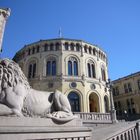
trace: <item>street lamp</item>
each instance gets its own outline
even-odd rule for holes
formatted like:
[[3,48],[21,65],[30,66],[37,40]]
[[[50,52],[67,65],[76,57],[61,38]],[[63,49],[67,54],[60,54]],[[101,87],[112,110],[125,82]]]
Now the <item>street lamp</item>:
[[113,95],[112,91],[113,87],[113,85],[110,79],[109,78],[107,83],[106,81],[106,86],[109,90],[110,98],[110,109],[111,119],[113,123],[116,123],[117,122],[116,115],[116,111],[114,106]]

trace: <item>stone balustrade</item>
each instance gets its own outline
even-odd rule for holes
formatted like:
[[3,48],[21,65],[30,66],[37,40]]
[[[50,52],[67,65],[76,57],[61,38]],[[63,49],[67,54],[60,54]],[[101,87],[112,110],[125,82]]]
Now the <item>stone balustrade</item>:
[[118,132],[115,133],[117,134],[115,134],[109,138],[105,139],[108,140],[140,140],[140,123],[135,123],[137,124],[134,124],[125,130],[120,130],[119,134]]
[[79,117],[79,118],[83,120],[83,122],[87,122],[98,123],[111,123],[112,122],[110,113],[98,113],[94,112],[90,113],[80,112],[75,112],[73,113]]

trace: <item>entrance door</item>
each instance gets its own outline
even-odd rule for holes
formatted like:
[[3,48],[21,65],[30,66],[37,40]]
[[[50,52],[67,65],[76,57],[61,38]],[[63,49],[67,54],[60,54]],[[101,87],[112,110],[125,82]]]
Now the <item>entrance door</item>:
[[75,92],[70,92],[68,96],[69,101],[71,106],[72,111],[75,112],[80,112],[80,99],[79,95]]

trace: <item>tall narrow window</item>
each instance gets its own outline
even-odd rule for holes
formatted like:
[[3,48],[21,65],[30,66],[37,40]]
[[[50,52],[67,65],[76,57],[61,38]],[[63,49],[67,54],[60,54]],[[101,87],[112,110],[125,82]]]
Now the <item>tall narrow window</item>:
[[88,66],[88,76],[91,77],[91,68],[89,63],[87,64]]
[[78,65],[76,61],[74,61],[74,75],[77,76],[78,74]]
[[47,75],[51,75],[51,61],[48,61],[47,64]]
[[28,67],[28,78],[30,79],[31,78],[35,78],[36,74],[36,63],[30,63]]
[[104,68],[101,68],[101,73],[103,82],[104,81],[106,81],[106,77],[105,70]]
[[91,65],[92,73],[92,77],[95,78],[96,77],[95,74],[95,68],[94,64]]
[[48,51],[48,44],[45,44],[44,47],[44,51]]
[[28,74],[28,78],[31,78],[32,72],[32,64],[29,65]]
[[35,48],[33,46],[32,53],[33,55],[35,52]]
[[56,75],[56,61],[52,61],[52,74],[53,76]]
[[138,86],[139,91],[140,89],[140,78],[137,82]]
[[36,73],[36,63],[34,63],[33,66],[33,73],[32,77],[34,78]]
[[72,62],[70,61],[68,61],[68,75],[72,75]]
[[28,55],[32,54],[31,53],[31,49],[28,50]]
[[95,67],[95,65],[93,61],[91,60],[89,60],[87,64],[87,67],[88,77],[92,78],[96,78]]
[[66,41],[65,46],[65,50],[69,50],[69,45]]
[[37,46],[37,54],[39,51],[39,46]]

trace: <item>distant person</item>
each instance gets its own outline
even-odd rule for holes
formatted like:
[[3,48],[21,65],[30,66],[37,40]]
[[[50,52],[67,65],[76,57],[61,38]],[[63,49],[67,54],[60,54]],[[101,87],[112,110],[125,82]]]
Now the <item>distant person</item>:
[[125,121],[128,121],[128,114],[126,110],[124,110],[124,117]]

